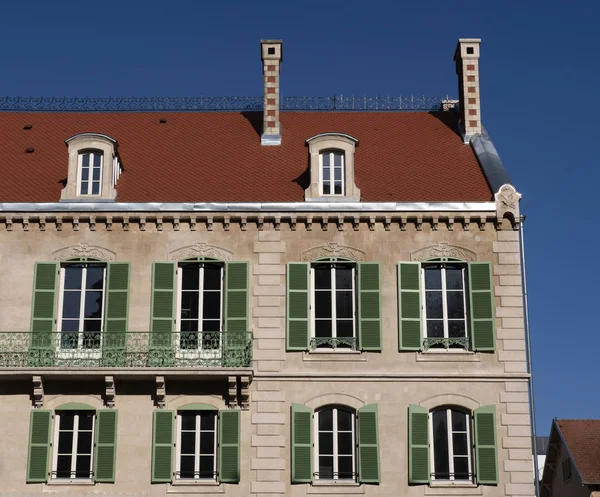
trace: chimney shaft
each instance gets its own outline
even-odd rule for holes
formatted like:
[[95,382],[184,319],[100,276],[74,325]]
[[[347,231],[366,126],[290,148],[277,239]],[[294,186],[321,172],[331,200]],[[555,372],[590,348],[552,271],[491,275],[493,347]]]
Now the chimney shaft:
[[461,117],[463,130],[463,138],[465,142],[469,142],[470,138],[474,135],[482,132],[480,109],[479,71],[478,62],[480,54],[480,47],[481,39],[462,38],[458,40],[454,58],[458,79],[460,106]]
[[280,109],[280,66],[282,59],[282,40],[261,40],[261,57],[263,65],[264,87],[264,95],[263,128],[261,138],[261,145],[281,145],[281,126],[279,117]]

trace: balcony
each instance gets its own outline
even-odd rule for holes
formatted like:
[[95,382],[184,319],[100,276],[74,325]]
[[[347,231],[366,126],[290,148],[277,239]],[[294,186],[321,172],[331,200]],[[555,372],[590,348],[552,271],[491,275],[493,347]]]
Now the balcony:
[[249,332],[169,332],[160,331],[148,332],[57,332],[37,331],[35,332],[0,332],[0,370],[47,369],[58,369],[63,370],[87,368],[138,370],[166,370],[205,368],[219,369],[252,368],[253,335]]

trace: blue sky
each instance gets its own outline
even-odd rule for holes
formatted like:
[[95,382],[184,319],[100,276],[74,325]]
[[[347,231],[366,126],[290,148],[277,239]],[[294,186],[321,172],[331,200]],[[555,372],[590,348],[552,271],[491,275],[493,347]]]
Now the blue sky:
[[592,150],[600,129],[595,115],[599,97],[600,2],[571,1],[415,2],[383,1],[233,1],[209,2],[172,0],[168,2],[130,0],[94,2],[32,0],[28,2],[5,1],[0,8],[0,95],[49,96],[132,96],[261,95],[262,88],[259,48],[260,38],[280,38],[285,40],[281,82],[283,95],[458,94],[452,56],[458,37],[482,37],[481,77],[482,118],[518,190],[523,193],[522,212],[526,214],[526,246],[538,433],[547,434],[552,417],[600,418],[596,362],[600,345],[600,326],[591,311],[600,301],[598,266],[589,261],[600,244],[600,225],[593,200],[600,175],[597,154]]

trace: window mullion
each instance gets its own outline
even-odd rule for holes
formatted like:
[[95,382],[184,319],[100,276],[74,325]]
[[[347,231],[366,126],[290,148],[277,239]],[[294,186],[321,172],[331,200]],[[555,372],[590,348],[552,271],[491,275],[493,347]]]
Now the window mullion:
[[345,195],[346,188],[345,187],[345,154],[341,154],[340,156],[341,170],[341,176],[340,174],[341,180],[341,195]]
[[219,417],[215,413],[214,418],[213,448],[213,478],[216,479],[217,477],[217,454],[218,446],[217,442],[219,425],[218,427]]
[[[175,321],[176,331],[180,332],[182,329],[182,309],[183,293],[182,278],[183,268],[179,265],[176,270],[177,284],[177,293],[176,302],[177,310],[176,317]],[[179,338],[177,338],[177,339],[179,343]]]
[[352,314],[353,317],[352,322],[352,334],[353,338],[357,337],[357,303],[358,294],[356,290],[356,266],[353,266],[351,272],[351,281],[352,307],[353,305]]
[[466,427],[467,449],[468,471],[469,476],[468,477],[471,481],[473,472],[472,467],[472,458],[471,435],[471,416],[465,413],[466,421]]
[[201,437],[200,436],[200,428],[201,418],[200,414],[196,414],[195,421],[196,421],[195,426],[195,446],[196,448],[194,456],[194,479],[200,478],[200,456],[201,452],[200,441]]
[[332,338],[337,337],[337,326],[336,303],[337,298],[336,277],[336,273],[335,275],[336,267],[334,263],[331,267],[331,282],[332,296],[331,303],[332,309],[331,307],[332,323]]
[[76,476],[77,452],[78,435],[79,415],[75,413],[73,423],[73,432],[71,452],[71,478],[75,478]]
[[182,425],[181,414],[178,413],[176,417],[176,432],[177,434],[175,447],[176,445],[175,455],[176,459],[175,466],[175,478],[177,479],[181,478],[181,449],[183,436],[182,429]]
[[[224,314],[223,316],[224,308],[224,265],[220,265],[220,295],[219,301],[220,303],[220,319],[219,330],[222,332],[224,328]],[[215,431],[215,438],[216,436],[216,429]]]
[[449,467],[449,476],[450,480],[455,480],[454,473],[454,460],[453,441],[452,418],[452,411],[449,409],[446,410],[447,422],[447,441],[448,445]]
[[463,308],[463,319],[465,334],[465,336],[468,336],[468,330],[467,307],[467,295],[466,274],[465,267],[461,267],[462,281],[462,286]]
[[202,337],[203,329],[203,320],[204,310],[203,306],[204,286],[204,265],[202,262],[199,266],[199,274],[198,309],[198,332],[199,348],[201,348]]
[[78,335],[78,348],[83,348],[83,336],[85,316],[86,286],[85,282],[87,278],[87,265],[84,264],[82,270],[80,296],[80,305]]
[[442,294],[443,318],[443,324],[444,338],[448,338],[449,336],[448,311],[447,300],[447,295],[448,289],[447,291],[446,274],[446,267],[442,265],[441,272]]
[[338,444],[337,429],[338,425],[337,418],[338,409],[334,408],[332,414],[332,420],[333,424],[332,428],[333,448],[333,479],[336,480],[339,478],[338,471],[339,471],[338,456]]

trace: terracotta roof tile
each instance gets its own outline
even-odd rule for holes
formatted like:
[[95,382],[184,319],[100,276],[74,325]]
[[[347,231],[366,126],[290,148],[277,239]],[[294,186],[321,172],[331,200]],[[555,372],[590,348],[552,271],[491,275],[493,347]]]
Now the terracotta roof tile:
[[571,420],[556,420],[557,427],[558,426],[584,482],[591,483],[600,483],[600,420]]
[[[335,131],[346,133],[359,139],[355,160],[355,180],[365,201],[490,201],[493,195],[470,146],[464,144],[456,132],[456,119],[452,113],[394,112],[281,112],[282,146],[261,146],[259,134],[262,113],[177,112],[123,113],[5,113],[0,113],[0,167],[4,177],[0,185],[0,202],[50,202],[59,201],[62,182],[66,177],[68,153],[64,140],[78,133],[95,132],[109,135],[117,140],[124,172],[117,184],[118,200],[125,202],[226,202],[303,201],[308,179],[308,150],[304,140],[319,133]],[[32,130],[23,130],[24,124],[32,124]],[[24,153],[29,146],[36,150],[32,153]],[[167,123],[159,124],[159,118],[167,118]]]

